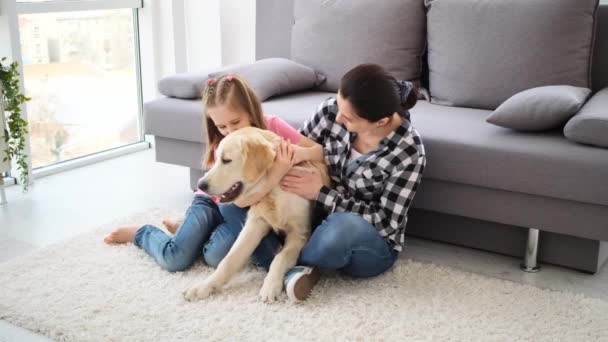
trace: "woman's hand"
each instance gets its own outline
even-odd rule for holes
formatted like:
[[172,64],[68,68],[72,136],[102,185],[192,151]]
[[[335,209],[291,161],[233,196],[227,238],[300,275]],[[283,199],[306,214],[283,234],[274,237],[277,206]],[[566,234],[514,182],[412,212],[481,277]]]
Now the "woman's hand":
[[295,154],[293,146],[290,143],[283,139],[275,145],[275,150],[276,154],[274,163],[273,168],[280,179],[282,177],[293,167],[295,159]]
[[280,182],[281,188],[285,191],[293,193],[309,200],[316,200],[323,185],[322,178],[319,172],[314,171],[290,170],[283,178]]

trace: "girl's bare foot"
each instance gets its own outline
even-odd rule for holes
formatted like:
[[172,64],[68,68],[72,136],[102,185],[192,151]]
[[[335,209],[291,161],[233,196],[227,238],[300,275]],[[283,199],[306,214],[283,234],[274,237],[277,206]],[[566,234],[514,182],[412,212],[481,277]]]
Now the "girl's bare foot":
[[140,227],[121,227],[116,229],[104,238],[104,242],[111,244],[115,244],[131,242],[133,241],[133,237],[139,228]]
[[179,227],[179,222],[177,221],[166,219],[162,221],[162,223],[167,229],[167,230],[173,234],[177,233],[176,232]]

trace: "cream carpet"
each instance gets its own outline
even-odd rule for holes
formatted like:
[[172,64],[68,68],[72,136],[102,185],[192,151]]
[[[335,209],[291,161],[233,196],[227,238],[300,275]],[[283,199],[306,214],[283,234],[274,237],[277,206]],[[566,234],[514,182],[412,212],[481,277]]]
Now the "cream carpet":
[[181,291],[197,283],[212,271],[200,262],[186,272],[172,274],[162,270],[141,250],[132,245],[110,246],[103,244],[102,237],[116,224],[160,223],[163,217],[177,217],[179,213],[152,210],[108,225],[95,231],[12,260],[0,265],[0,319],[61,341],[217,341],[352,340],[473,341],[608,341],[608,303],[580,295],[550,291],[433,265],[426,265],[401,258],[392,270],[375,279],[353,280],[335,273],[327,274],[317,286],[311,299],[303,305],[294,305],[285,301],[271,305],[260,303],[256,297],[265,273],[252,267],[246,269],[221,293],[203,302],[191,303],[182,300]]

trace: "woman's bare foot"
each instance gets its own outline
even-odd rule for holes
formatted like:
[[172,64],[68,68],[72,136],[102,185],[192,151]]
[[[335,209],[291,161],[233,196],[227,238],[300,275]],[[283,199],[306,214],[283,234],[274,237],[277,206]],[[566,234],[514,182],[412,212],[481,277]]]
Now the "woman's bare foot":
[[171,220],[167,219],[166,219],[162,221],[162,223],[167,229],[167,230],[173,234],[175,234],[180,225],[178,221]]
[[131,242],[133,241],[133,237],[139,228],[140,227],[121,227],[116,229],[104,238],[104,242],[111,244],[117,244]]

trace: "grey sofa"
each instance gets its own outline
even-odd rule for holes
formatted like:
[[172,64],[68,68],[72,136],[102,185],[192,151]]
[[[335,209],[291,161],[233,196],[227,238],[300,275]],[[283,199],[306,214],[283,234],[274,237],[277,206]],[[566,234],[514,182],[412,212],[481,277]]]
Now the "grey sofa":
[[[520,257],[526,255],[528,266],[533,266],[536,252],[540,261],[593,273],[597,272],[608,258],[608,149],[575,143],[566,139],[561,131],[522,133],[494,126],[483,120],[493,110],[440,105],[435,101],[422,100],[411,110],[413,124],[422,135],[427,153],[427,168],[410,214],[407,231],[409,235]],[[157,161],[190,167],[190,186],[193,190],[201,174],[200,162],[204,146],[200,100],[164,97],[145,104],[145,133],[154,135]],[[294,0],[257,0],[256,59],[272,57],[292,57],[292,26],[294,22]],[[336,93],[324,91],[305,91],[268,99],[263,104],[265,112],[280,116],[296,128],[313,112],[322,101]],[[608,85],[608,5],[600,5],[597,15],[592,63],[592,89],[594,93]],[[425,54],[422,84],[428,87],[434,76],[429,74],[428,59]],[[195,78],[202,74],[189,74]]]

